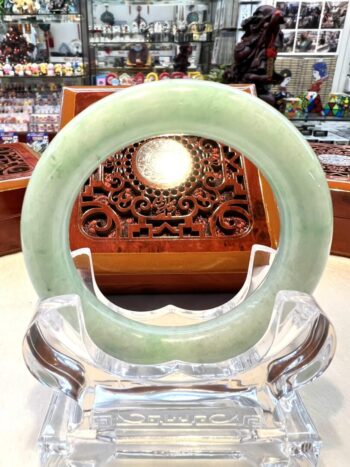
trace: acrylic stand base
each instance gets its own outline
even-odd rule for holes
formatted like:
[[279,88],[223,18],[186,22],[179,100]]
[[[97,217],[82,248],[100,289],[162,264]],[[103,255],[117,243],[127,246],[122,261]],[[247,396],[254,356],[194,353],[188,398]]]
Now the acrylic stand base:
[[[175,361],[157,365],[132,365],[114,358],[102,352],[90,338],[85,326],[83,310],[78,295],[67,295],[42,301],[24,340],[24,355],[28,368],[38,380],[54,389],[52,397],[39,439],[42,466],[73,467],[197,465],[283,467],[316,466],[322,443],[298,393],[298,388],[320,376],[331,361],[335,347],[334,328],[312,298],[306,294],[290,291],[281,291],[277,295],[269,327],[263,337],[248,351],[229,360],[212,364],[197,364]],[[80,261],[80,272],[90,289],[115,311],[131,318],[159,324],[176,319],[186,323],[207,320],[226,312],[252,292],[264,278],[270,267],[254,268],[254,257],[261,253],[273,256],[273,250],[257,246],[253,249],[246,282],[239,294],[227,303],[214,309],[196,312],[180,309],[171,305],[151,312],[131,312],[110,303],[98,290],[95,283],[89,254],[85,269]]]
[[[93,414],[86,414],[89,430],[74,430],[75,426],[82,422],[83,415],[78,404],[60,392],[53,393],[46,419],[39,438],[42,466],[104,466],[171,465],[171,460],[188,459],[198,459],[197,465],[222,465],[220,461],[227,460],[224,465],[273,467],[316,466],[319,455],[321,442],[316,430],[297,392],[293,392],[288,398],[276,401],[267,389],[260,392],[252,391],[241,394],[224,392],[219,395],[204,391],[192,392],[181,390],[159,394],[159,400],[153,399],[151,391],[131,401],[107,391],[100,399],[96,394]],[[152,460],[151,465],[143,461]],[[106,408],[106,399],[109,403]]]

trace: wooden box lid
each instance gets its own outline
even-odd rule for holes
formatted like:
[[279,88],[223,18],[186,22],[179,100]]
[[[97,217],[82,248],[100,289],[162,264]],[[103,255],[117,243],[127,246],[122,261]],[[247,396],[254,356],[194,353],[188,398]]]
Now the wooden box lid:
[[14,143],[0,145],[0,222],[1,226],[0,231],[0,256],[20,251],[21,247],[20,238],[20,217],[25,190],[33,170],[38,160],[37,154],[30,149],[27,145],[20,143]]
[[9,144],[0,144],[0,191],[23,188],[27,186],[28,182],[38,160],[38,154],[33,151],[24,143],[13,143]]
[[[256,243],[276,246],[278,237],[278,215],[276,221],[276,208],[269,188],[254,166],[233,148],[226,147],[217,142],[193,136],[182,135],[169,138],[181,143],[192,154],[193,174],[184,184],[172,189],[165,189],[150,185],[143,177],[135,162],[145,142],[141,141],[110,156],[90,177],[82,189],[73,209],[70,228],[71,249],[86,247],[91,248],[98,284],[105,293],[185,292],[213,292],[234,291],[241,287],[245,277],[252,245]],[[121,92],[122,88],[79,87],[64,89],[61,122],[62,126],[92,103],[116,91]],[[253,93],[252,85],[242,86],[243,91]],[[270,204],[273,208],[267,217],[266,210]],[[265,262],[267,258],[261,257],[261,263]]]

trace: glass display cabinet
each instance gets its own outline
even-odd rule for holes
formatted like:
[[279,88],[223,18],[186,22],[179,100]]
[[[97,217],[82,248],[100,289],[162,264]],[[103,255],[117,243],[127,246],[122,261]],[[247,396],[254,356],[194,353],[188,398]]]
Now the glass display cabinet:
[[0,131],[8,141],[19,141],[30,142],[27,138],[28,133],[44,133],[47,139],[51,139],[58,130],[59,121],[61,89],[65,86],[85,84],[89,82],[89,72],[87,48],[86,2],[73,1],[33,3],[29,6],[6,1],[1,11],[0,42]]
[[89,4],[89,38],[92,84],[127,84],[128,78],[138,74],[139,79],[153,80],[160,76],[165,79],[175,73],[180,73],[171,77],[181,77],[181,73],[207,73],[209,69],[213,39],[212,10],[215,2],[207,0],[195,1],[158,1],[148,2],[136,1],[128,2],[121,0],[114,2],[108,2],[100,0],[95,0]]

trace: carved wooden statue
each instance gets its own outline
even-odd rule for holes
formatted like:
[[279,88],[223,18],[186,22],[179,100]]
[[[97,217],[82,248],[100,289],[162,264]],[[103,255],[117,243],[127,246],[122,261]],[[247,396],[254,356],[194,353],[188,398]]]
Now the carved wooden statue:
[[234,65],[225,72],[224,77],[224,83],[255,83],[258,96],[270,104],[274,105],[275,98],[269,90],[269,85],[280,84],[283,80],[283,76],[275,72],[274,67],[278,48],[282,45],[283,39],[283,34],[280,29],[280,25],[284,23],[282,13],[277,9],[271,6],[259,6],[252,16],[243,21],[242,26],[244,33],[241,40],[236,46],[234,52]]
[[190,66],[189,57],[191,56],[192,52],[192,48],[190,44],[185,44],[180,46],[180,50],[178,54],[175,58],[174,61],[174,71],[182,72],[187,74],[188,68]]

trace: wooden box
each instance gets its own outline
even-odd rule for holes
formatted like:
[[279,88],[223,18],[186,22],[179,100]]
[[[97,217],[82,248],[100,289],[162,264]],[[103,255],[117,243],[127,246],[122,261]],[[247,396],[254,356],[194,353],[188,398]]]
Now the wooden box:
[[[237,291],[243,284],[246,274],[251,248],[254,243],[276,246],[278,237],[278,218],[270,189],[252,164],[233,148],[224,147],[217,142],[191,136],[182,135],[177,137],[167,137],[179,142],[193,154],[194,172],[184,185],[169,190],[148,184],[143,178],[135,162],[145,142],[139,142],[109,157],[91,176],[82,189],[72,212],[70,231],[71,249],[89,247],[93,254],[93,260],[98,284],[104,293],[203,292]],[[61,122],[62,127],[89,105],[115,91],[123,91],[119,88],[78,87],[64,89]],[[203,173],[215,173],[217,190],[211,190],[209,177],[205,178]],[[252,86],[240,86],[245,92],[252,92]],[[259,263],[266,264],[266,256],[261,255]],[[122,191],[117,186],[119,182],[124,183]],[[268,206],[272,209],[266,217]]]
[[311,143],[312,146],[319,158],[325,172],[330,190],[333,204],[334,226],[333,239],[331,249],[332,254],[350,257],[350,146],[319,143]]
[[22,143],[14,143],[0,145],[0,246],[0,256],[3,255],[20,251],[21,247],[20,238],[20,218],[23,200],[27,184],[38,159],[37,154],[31,150],[28,146]]

